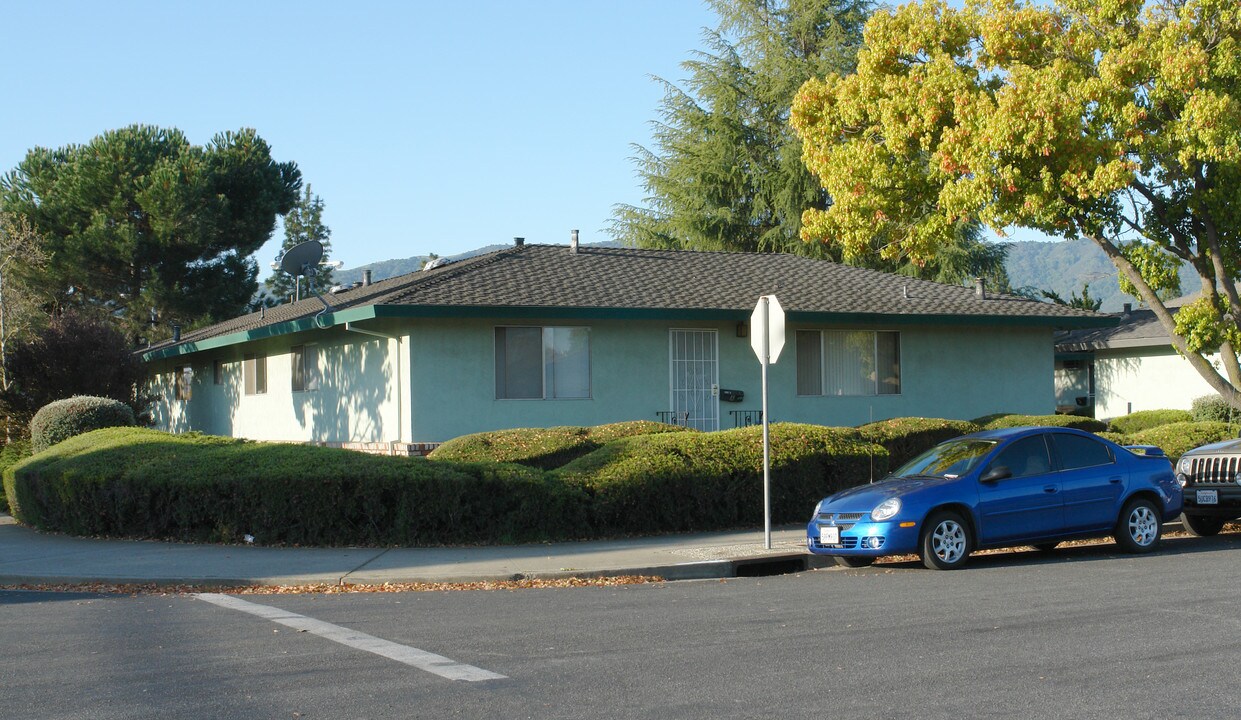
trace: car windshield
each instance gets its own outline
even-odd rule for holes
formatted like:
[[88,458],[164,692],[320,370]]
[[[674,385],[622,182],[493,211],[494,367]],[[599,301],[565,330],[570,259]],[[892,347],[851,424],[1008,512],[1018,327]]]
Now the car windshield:
[[958,439],[941,443],[904,465],[892,474],[897,477],[930,476],[952,478],[965,474],[977,465],[996,445],[995,441],[972,439]]

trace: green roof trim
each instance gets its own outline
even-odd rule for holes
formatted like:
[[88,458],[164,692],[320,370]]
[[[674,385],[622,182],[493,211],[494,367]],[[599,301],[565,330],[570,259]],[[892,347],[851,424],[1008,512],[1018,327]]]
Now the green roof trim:
[[376,306],[365,306],[334,313],[325,313],[306,317],[253,329],[205,339],[198,341],[189,341],[151,351],[144,352],[141,357],[143,361],[150,362],[244,343],[261,339],[317,329],[327,329],[348,323],[375,318]]

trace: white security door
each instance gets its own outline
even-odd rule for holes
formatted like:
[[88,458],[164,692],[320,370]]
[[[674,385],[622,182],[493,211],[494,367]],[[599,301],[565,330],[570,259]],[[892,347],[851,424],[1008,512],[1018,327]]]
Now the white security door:
[[714,431],[719,429],[717,332],[713,330],[671,330],[670,335],[671,407],[675,415],[675,422],[703,431]]

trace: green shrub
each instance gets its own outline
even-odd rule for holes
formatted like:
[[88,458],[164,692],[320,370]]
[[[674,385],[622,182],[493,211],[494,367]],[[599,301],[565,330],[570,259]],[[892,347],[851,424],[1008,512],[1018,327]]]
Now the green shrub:
[[1220,422],[1179,422],[1155,427],[1129,435],[1125,444],[1138,445],[1153,445],[1161,448],[1174,463],[1183,454],[1193,448],[1206,444],[1238,437],[1238,426]]
[[[14,440],[7,444],[0,452],[0,477],[4,470],[31,455],[30,441],[26,440]],[[0,485],[0,512],[9,512],[9,504],[7,500],[7,495]]]
[[37,453],[69,438],[93,430],[110,427],[134,426],[135,420],[132,409],[124,403],[113,399],[90,396],[76,396],[47,404],[38,410],[31,421],[31,449]]
[[1121,433],[1106,431],[1094,433],[1100,437],[1101,437],[1121,445],[1129,445],[1138,444],[1131,440],[1129,436]]
[[881,445],[889,452],[889,461],[891,468],[895,469],[937,444],[951,438],[976,432],[982,428],[972,422],[929,418],[896,418],[859,426],[858,431],[864,439]]
[[[631,437],[612,442],[564,467],[555,474],[589,494],[593,530],[597,535],[704,530],[759,525],[763,520],[762,429],[758,426],[711,433],[676,433]],[[774,523],[807,520],[816,502],[830,493],[886,474],[888,453],[881,446],[863,440],[855,430],[795,424],[779,423],[771,425],[771,504]]]
[[1193,420],[1191,412],[1184,410],[1162,409],[1135,412],[1128,415],[1110,420],[1108,429],[1113,432],[1124,434],[1131,434],[1154,427],[1180,422],[1188,422]]
[[1090,418],[1070,415],[1036,415],[997,414],[975,419],[973,422],[988,430],[1029,426],[1042,426],[1067,427],[1079,429],[1089,432],[1101,432],[1107,430],[1107,423]]
[[564,426],[548,428],[523,428],[477,433],[456,438],[440,445],[427,457],[436,461],[515,463],[544,470],[554,469],[595,450],[608,442],[625,437],[646,434],[685,431],[683,427],[650,421],[634,421],[592,427]]
[[332,545],[422,545],[521,542],[580,537],[587,531],[584,493],[538,471],[516,465],[432,463],[420,458],[392,458],[303,445],[258,443],[210,436],[180,436],[139,428],[109,428],[73,437],[6,470],[4,488],[14,501],[14,515],[22,522],[42,529],[84,535],[161,538],[188,541],[236,541],[248,534],[265,544]]
[[1235,422],[1241,419],[1241,413],[1234,409],[1219,395],[1210,395],[1196,398],[1191,403],[1191,410],[1192,420],[1198,422]]

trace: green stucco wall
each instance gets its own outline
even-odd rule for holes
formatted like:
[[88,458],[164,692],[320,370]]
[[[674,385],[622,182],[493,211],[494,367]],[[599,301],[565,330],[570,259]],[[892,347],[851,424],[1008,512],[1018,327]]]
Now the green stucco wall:
[[[720,403],[720,428],[733,427],[728,410],[758,410],[761,406],[760,369],[747,337],[738,337],[736,323],[639,320],[565,320],[549,317],[504,321],[477,319],[369,320],[364,328],[402,337],[401,342],[333,329],[299,333],[153,362],[156,426],[173,431],[191,430],[265,440],[359,442],[400,441],[437,442],[473,432],[504,428],[594,424],[640,419],[656,420],[656,412],[670,409],[669,333],[672,328],[717,330],[720,387],[745,392],[744,403]],[[1050,413],[1054,408],[1052,333],[1050,329],[918,325],[789,324],[784,352],[770,370],[770,420],[852,426],[891,417],[914,416],[968,419],[995,412]],[[494,326],[585,326],[591,329],[591,398],[567,400],[496,400],[495,395]],[[797,397],[795,331],[801,329],[845,329],[898,330],[901,334],[902,391],[900,395],[851,397]],[[313,342],[318,349],[320,385],[315,391],[291,392],[289,347]],[[244,396],[241,368],[243,353],[259,351],[268,354],[268,391],[265,395]],[[171,378],[172,367],[189,363],[194,368],[193,397],[187,401],[175,400]],[[224,384],[214,385],[212,366],[217,357],[225,362]]]

